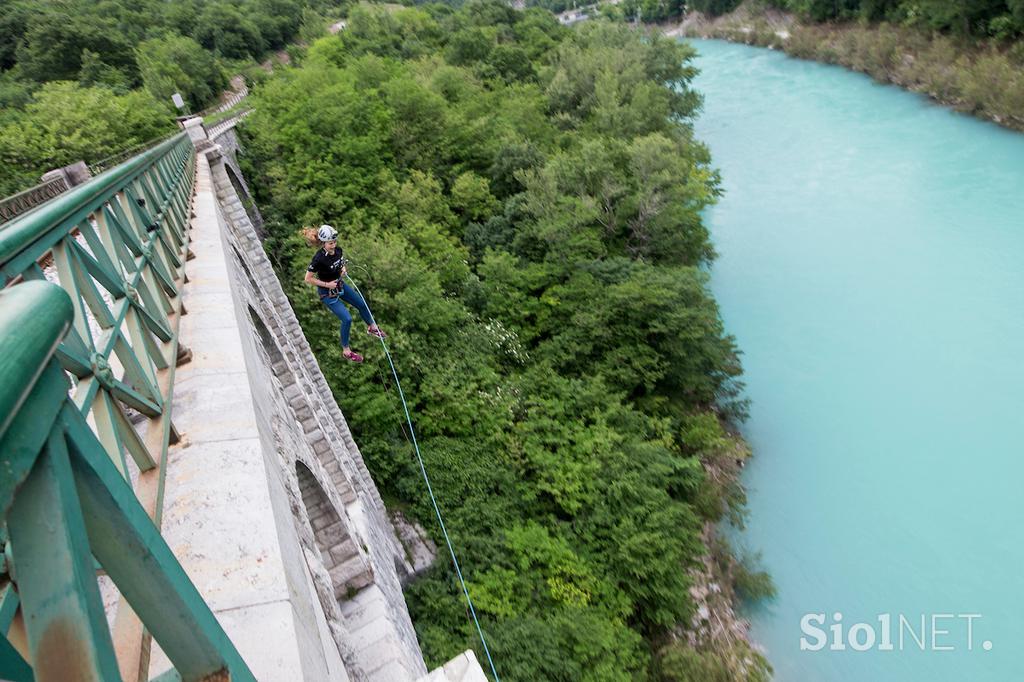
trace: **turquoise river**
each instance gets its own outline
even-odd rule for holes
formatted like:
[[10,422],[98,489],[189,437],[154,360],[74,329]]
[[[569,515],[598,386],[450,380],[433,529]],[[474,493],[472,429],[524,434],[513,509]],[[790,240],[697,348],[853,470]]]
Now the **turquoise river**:
[[[719,257],[713,267],[712,284],[726,323],[742,348],[751,414],[743,429],[756,454],[743,477],[749,489],[749,520],[738,541],[759,552],[778,587],[777,599],[750,611],[754,632],[782,682],[1000,682],[1024,679],[1024,196],[1024,136],[943,108],[923,98],[837,67],[797,60],[772,51],[713,41],[695,41],[701,73],[695,84],[707,99],[696,132],[708,144],[723,178],[724,198],[707,213]],[[819,640],[800,628],[805,614],[825,614],[824,623],[807,622],[829,637],[823,650],[800,650],[801,636],[813,647]],[[841,627],[846,650],[832,650],[832,625]],[[851,625],[858,647],[848,645]],[[885,613],[892,624],[885,638]]]

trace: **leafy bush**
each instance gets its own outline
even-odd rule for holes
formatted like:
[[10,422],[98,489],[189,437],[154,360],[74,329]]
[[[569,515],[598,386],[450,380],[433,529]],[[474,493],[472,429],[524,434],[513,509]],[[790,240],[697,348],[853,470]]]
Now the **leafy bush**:
[[751,650],[749,646],[740,641],[724,651],[696,650],[677,641],[661,649],[657,661],[657,671],[658,679],[668,682],[768,682],[771,678],[771,668],[761,655]]
[[759,553],[745,554],[735,564],[733,568],[733,581],[734,587],[743,599],[749,601],[756,601],[773,598],[776,593],[776,588],[769,574],[759,567],[761,559]]

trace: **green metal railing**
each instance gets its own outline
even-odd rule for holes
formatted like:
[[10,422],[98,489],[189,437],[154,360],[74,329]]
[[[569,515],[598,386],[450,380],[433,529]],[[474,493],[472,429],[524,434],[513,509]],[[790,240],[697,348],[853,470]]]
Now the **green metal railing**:
[[[150,639],[154,637],[174,667],[167,679],[254,679],[159,533],[165,462],[169,443],[177,439],[170,413],[188,235],[196,157],[187,136],[180,134],[0,228],[0,410],[0,537],[5,549],[0,596],[0,680],[147,680]],[[96,575],[105,574],[121,593],[113,628],[108,627]]]
[[126,149],[117,152],[102,159],[90,162],[87,165],[90,172],[94,177],[106,171],[147,150],[155,147],[167,140],[173,137],[180,135],[180,127],[177,132],[173,132],[145,141]]

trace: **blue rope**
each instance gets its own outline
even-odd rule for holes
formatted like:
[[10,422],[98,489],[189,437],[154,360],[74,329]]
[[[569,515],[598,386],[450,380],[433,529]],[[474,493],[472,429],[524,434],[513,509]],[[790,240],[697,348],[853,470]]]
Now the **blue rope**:
[[[412,442],[429,495],[458,577],[475,626],[495,681],[500,682],[499,678],[465,581],[451,541],[448,534],[425,467],[424,461],[419,448],[405,396],[390,352],[384,338],[379,338],[396,384],[411,436]],[[376,326],[376,321],[367,301],[351,276],[346,276],[349,282],[366,303],[372,324]]]

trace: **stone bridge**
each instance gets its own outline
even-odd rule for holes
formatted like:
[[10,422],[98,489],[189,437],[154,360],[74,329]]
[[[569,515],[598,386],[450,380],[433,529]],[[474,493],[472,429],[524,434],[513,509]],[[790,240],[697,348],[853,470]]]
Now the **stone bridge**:
[[[49,649],[34,621],[46,602],[28,567],[33,557],[22,517],[11,516],[12,562],[0,576],[0,629],[0,679],[33,679],[21,665],[32,668],[35,680],[112,679],[99,663],[62,662],[77,668],[53,667],[54,651],[70,650],[87,640],[96,661],[111,653],[122,680],[208,679],[190,671],[179,635],[165,635],[152,618],[174,619],[179,597],[215,650],[232,678],[282,681],[485,681],[472,650],[429,675],[402,595],[402,584],[427,566],[436,550],[419,528],[389,514],[262,247],[259,214],[237,160],[240,149],[233,125],[215,127],[212,140],[198,118],[184,123],[195,150],[161,161],[162,148],[180,150],[184,140],[152,151],[161,180],[126,174],[127,162],[57,197],[86,216],[76,229],[59,210],[36,209],[66,222],[42,231],[21,218],[0,234],[0,259],[6,285],[0,297],[0,344],[17,341],[2,323],[20,310],[12,303],[32,279],[57,283],[72,296],[72,328],[47,365],[63,367],[79,407],[100,396],[88,416],[95,435],[76,434],[106,447],[125,479],[105,481],[108,490],[133,489],[173,556],[161,554],[162,543],[147,534],[130,500],[122,508],[148,543],[141,555],[159,558],[157,576],[176,575],[175,559],[187,577],[159,583],[168,596],[167,614],[155,613],[117,565],[138,563],[139,555],[103,554],[83,497],[87,541],[105,570],[96,578],[106,622],[98,626],[88,581],[75,583],[92,634],[85,641],[67,634]],[[161,320],[147,317],[163,299],[171,334],[163,357],[174,357],[179,347],[189,348],[191,360],[174,368],[153,355],[154,401],[133,394],[145,380],[147,361],[134,370],[141,345],[153,350],[146,324],[159,334]],[[172,213],[182,217],[180,259],[154,254],[173,239],[163,236],[117,243],[116,234],[157,234]],[[14,489],[12,515],[25,505],[39,466],[15,476],[8,465],[0,479],[0,502],[8,487]],[[78,205],[108,174],[136,178],[109,198]],[[0,424],[0,446],[18,424],[31,424],[21,397]],[[74,348],[88,337],[96,348],[90,366]],[[87,448],[70,442],[73,476]],[[161,183],[176,187],[155,216]],[[170,181],[170,167],[183,168],[183,180]],[[204,603],[189,601],[190,582]],[[159,455],[159,429],[168,434]],[[207,608],[217,622],[202,620]],[[0,365],[7,384],[10,367]],[[221,628],[230,643],[216,639]],[[52,457],[44,447],[39,462]]]

